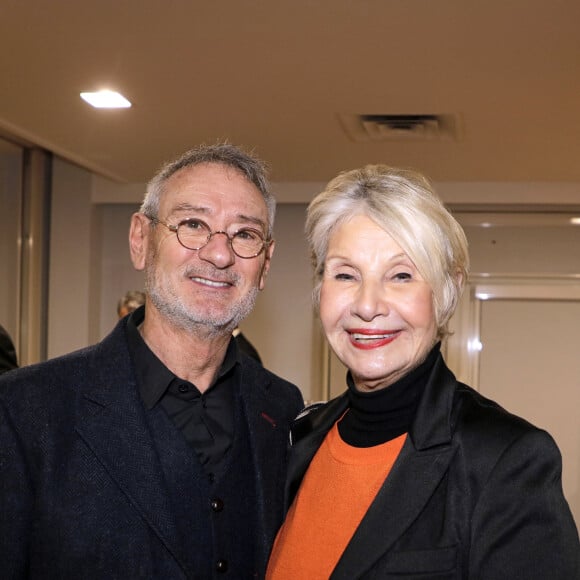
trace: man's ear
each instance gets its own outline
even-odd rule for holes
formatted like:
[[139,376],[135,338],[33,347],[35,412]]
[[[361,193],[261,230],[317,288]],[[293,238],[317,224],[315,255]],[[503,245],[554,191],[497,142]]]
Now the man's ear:
[[145,268],[148,246],[148,237],[150,233],[150,221],[146,216],[141,213],[134,213],[131,218],[129,237],[130,254],[133,265],[136,270],[141,271]]
[[270,268],[271,259],[274,252],[275,245],[275,241],[273,240],[265,251],[265,259],[262,268],[261,272],[258,286],[259,290],[263,290],[265,286],[265,279],[267,275]]

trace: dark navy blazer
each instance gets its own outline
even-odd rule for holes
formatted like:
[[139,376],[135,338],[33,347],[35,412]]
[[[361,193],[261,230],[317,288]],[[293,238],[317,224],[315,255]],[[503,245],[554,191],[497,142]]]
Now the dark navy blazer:
[[[409,435],[393,468],[344,552],[331,576],[333,580],[377,579],[436,580],[580,580],[580,547],[577,530],[561,488],[561,456],[552,438],[546,432],[507,412],[469,387],[458,382],[439,356],[425,390]],[[289,506],[311,461],[327,432],[348,407],[348,398],[345,394],[298,420],[292,432],[293,446],[290,457],[287,502]]]
[[[175,506],[188,499],[178,495],[190,485],[191,474],[170,464],[176,430],[167,430],[166,441],[154,441],[138,391],[127,344],[125,319],[99,344],[41,364],[26,367],[0,377],[0,575],[4,580],[25,578],[90,580],[193,578],[191,555],[197,550],[191,537],[183,531],[183,513],[176,517]],[[299,389],[245,357],[242,366],[242,396],[253,458],[251,468],[257,491],[257,529],[246,532],[255,534],[259,552],[255,569],[264,570],[272,541],[283,516],[283,493],[290,424],[303,404]]]

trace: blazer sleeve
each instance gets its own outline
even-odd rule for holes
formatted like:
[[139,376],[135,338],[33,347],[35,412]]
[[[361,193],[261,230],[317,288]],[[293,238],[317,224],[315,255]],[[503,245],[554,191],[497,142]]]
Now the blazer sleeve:
[[563,580],[580,579],[580,547],[577,529],[562,490],[561,479],[562,462],[560,452],[550,435],[540,430],[532,430],[522,435],[501,454],[489,475],[473,513],[469,578],[484,580],[518,579],[535,580]]
[[4,578],[14,579],[27,577],[28,559],[27,555],[30,542],[30,529],[33,497],[29,473],[19,437],[1,399],[0,400],[0,568]]

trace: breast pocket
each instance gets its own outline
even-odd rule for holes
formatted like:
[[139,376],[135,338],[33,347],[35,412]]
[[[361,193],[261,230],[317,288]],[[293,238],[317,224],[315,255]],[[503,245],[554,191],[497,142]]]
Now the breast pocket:
[[404,578],[408,580],[458,580],[457,553],[457,546],[443,548],[427,550],[396,552],[390,552],[373,567],[363,578],[369,580]]

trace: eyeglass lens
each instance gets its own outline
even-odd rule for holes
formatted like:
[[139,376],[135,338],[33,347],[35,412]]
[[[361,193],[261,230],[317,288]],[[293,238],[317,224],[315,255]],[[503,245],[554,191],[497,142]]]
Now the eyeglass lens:
[[198,250],[207,244],[213,235],[217,233],[225,234],[228,238],[234,252],[241,257],[254,257],[260,253],[264,245],[264,241],[259,232],[250,228],[244,228],[231,235],[224,232],[211,232],[209,226],[200,220],[190,219],[179,223],[177,227],[177,234],[180,242],[186,247],[193,250]]

